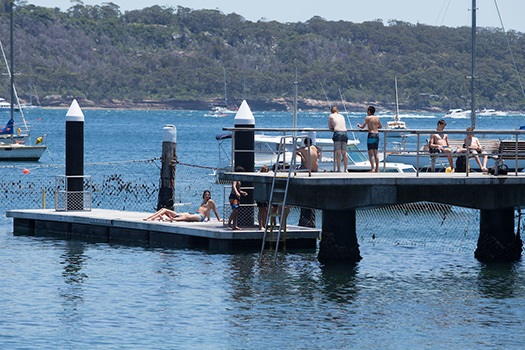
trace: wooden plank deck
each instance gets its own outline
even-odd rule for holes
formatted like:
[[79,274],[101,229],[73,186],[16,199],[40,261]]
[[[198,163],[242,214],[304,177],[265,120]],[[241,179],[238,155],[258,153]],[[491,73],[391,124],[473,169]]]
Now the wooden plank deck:
[[[174,222],[144,221],[143,219],[152,213],[98,209],[90,211],[56,211],[52,209],[21,209],[7,211],[6,216],[14,219],[13,224],[14,234],[21,235],[49,236],[54,237],[84,239],[112,243],[137,244],[158,247],[192,247],[207,248],[215,250],[246,249],[260,248],[264,231],[258,230],[256,226],[234,231],[224,226],[222,222],[215,220],[208,222]],[[286,249],[301,248],[315,248],[321,230],[297,226],[288,225],[286,233]]]

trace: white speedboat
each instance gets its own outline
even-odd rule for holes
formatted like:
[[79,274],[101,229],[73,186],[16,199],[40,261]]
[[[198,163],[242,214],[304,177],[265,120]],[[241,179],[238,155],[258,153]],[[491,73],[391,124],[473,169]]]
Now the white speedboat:
[[[0,97],[0,110],[10,110],[11,106],[11,104],[5,100],[6,99]],[[14,108],[14,111],[19,111],[20,109],[19,107],[15,105],[13,108]]]
[[212,106],[211,111],[207,114],[205,115],[207,116],[224,117],[230,115],[234,115],[238,112],[236,110],[232,110],[227,108],[228,107],[220,106]]
[[508,114],[507,112],[499,111],[498,111],[494,109],[483,109],[477,113],[477,116],[507,116]]
[[456,109],[451,109],[443,116],[446,118],[468,118],[471,116],[471,112],[470,110]]

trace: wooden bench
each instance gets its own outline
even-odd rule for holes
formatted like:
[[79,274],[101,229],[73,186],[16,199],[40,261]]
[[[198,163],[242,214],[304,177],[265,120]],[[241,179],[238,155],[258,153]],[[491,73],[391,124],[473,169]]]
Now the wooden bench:
[[[489,155],[493,154],[497,154],[499,151],[500,143],[504,141],[502,141],[495,139],[489,140],[480,140],[480,144],[482,145],[484,151],[486,151]],[[458,140],[454,139],[454,140],[449,139],[449,145],[453,150],[457,150],[462,149],[464,144],[464,140]],[[436,155],[440,156],[447,155],[442,153],[429,153],[429,142],[423,146],[423,151],[428,153],[432,156]],[[455,153],[451,154],[456,156],[461,155],[461,153]],[[525,142],[523,145],[525,152]]]
[[499,146],[496,152],[495,152],[497,156],[501,159],[517,159],[525,159],[525,141],[500,141]]
[[[428,153],[431,159],[431,167],[432,171],[435,171],[435,165],[437,158],[441,158],[443,157],[447,158],[450,156],[454,158],[461,156],[465,156],[466,152],[460,150],[464,150],[464,139],[448,139],[449,146],[454,151],[451,153],[430,153],[429,140],[423,148],[423,151]],[[494,158],[499,158],[499,150],[502,141],[495,139],[485,140],[487,139],[481,139],[480,143],[487,156]],[[468,157],[471,158],[474,156],[471,152]],[[524,153],[525,151],[525,142],[524,144]]]

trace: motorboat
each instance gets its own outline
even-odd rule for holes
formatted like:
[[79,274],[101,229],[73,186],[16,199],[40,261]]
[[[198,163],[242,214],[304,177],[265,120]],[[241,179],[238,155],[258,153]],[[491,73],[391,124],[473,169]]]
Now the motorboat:
[[451,109],[443,116],[446,118],[468,118],[471,116],[471,112],[470,110],[458,109]]
[[207,115],[206,113],[207,116],[224,117],[230,115],[234,115],[238,112],[237,111],[226,108],[228,107],[222,106],[212,106],[211,110]]
[[499,111],[498,111],[494,109],[484,109],[478,112],[477,113],[478,116],[507,116],[508,114],[507,112]]
[[[0,110],[10,110],[11,106],[11,104],[5,100],[6,99],[0,97]],[[15,105],[14,108],[15,111],[19,111],[20,109],[19,107]]]

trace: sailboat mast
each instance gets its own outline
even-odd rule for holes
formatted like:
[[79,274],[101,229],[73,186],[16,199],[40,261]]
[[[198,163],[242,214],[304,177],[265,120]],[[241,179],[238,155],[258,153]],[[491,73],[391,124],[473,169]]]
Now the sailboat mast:
[[14,48],[13,25],[13,12],[14,0],[10,0],[10,9],[9,7],[10,12],[10,74],[10,115],[11,119],[14,119],[14,101],[15,97],[14,84],[14,73],[13,75],[14,69]]
[[[294,81],[295,89],[294,99],[293,114],[293,124],[292,126],[294,129],[297,128],[297,113],[298,105],[297,107],[298,91],[297,71],[297,66],[295,66],[295,77]],[[294,133],[295,135],[295,130]]]
[[227,102],[227,89],[226,76],[226,72],[225,68],[223,68],[224,78],[223,77],[224,83],[224,106],[226,109],[228,105]]
[[399,109],[398,94],[397,77],[395,77],[395,97],[396,111],[395,118],[394,118],[397,123],[399,119]]
[[476,120],[476,98],[475,91],[476,69],[476,29],[477,25],[476,20],[476,10],[477,12],[476,4],[476,0],[472,0],[472,56],[471,61],[472,59],[471,74],[471,84],[470,88],[471,92],[471,127],[475,130]]

